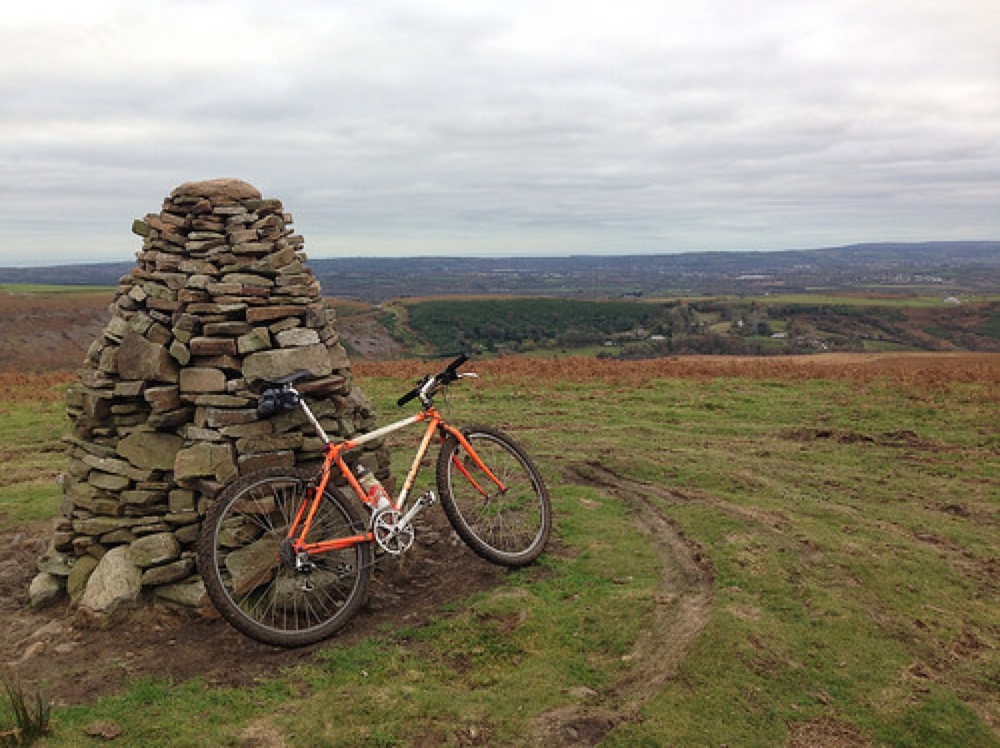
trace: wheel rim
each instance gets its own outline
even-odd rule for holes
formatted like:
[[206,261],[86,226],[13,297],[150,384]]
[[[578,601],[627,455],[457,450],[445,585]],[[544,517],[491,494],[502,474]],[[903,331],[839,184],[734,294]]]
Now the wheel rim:
[[[335,625],[363,582],[363,554],[360,546],[322,554],[310,559],[316,567],[307,575],[281,559],[280,546],[302,497],[304,486],[302,480],[276,478],[262,481],[249,487],[231,502],[216,526],[214,542],[214,571],[222,593],[228,598],[235,614],[244,618],[254,626],[278,634],[306,634]],[[351,518],[336,502],[326,499],[320,505],[307,541],[358,534]]]
[[[482,460],[508,489],[502,493],[493,482],[460,447],[456,449],[453,457],[448,464],[448,480],[454,502],[463,522],[482,543],[497,552],[513,556],[525,553],[533,549],[545,533],[542,491],[525,461],[504,443],[488,434],[475,433],[466,435]],[[466,477],[456,464],[456,459],[486,493],[485,497]]]

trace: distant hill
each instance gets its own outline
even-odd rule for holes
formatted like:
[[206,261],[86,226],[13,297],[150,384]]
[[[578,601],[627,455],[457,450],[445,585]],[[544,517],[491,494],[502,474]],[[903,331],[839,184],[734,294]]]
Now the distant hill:
[[[974,293],[1000,293],[1000,242],[932,242],[915,244],[865,244],[808,250],[696,252],[679,254],[485,258],[451,257],[310,259],[309,263],[327,295],[375,303],[414,296],[485,294],[602,298],[621,296],[659,296],[757,294],[770,289],[785,292],[817,292],[926,293],[932,289],[945,294]],[[0,268],[0,283],[17,283],[113,286],[134,267],[133,263],[115,262],[28,268]]]
[[0,267],[0,283],[81,286],[116,286],[121,277],[129,274],[135,266],[135,262],[113,262],[60,265],[37,267]]

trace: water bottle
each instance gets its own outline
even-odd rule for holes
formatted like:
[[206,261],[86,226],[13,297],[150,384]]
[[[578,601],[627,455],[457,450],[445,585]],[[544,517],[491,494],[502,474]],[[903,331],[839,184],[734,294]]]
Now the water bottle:
[[386,491],[381,483],[371,471],[363,465],[359,464],[356,470],[357,477],[369,500],[374,511],[378,511],[387,508],[391,506],[391,501]]

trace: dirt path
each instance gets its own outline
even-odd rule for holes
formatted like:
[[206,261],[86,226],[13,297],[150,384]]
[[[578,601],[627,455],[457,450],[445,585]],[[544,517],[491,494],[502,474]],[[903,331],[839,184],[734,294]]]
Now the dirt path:
[[605,690],[607,695],[591,703],[569,706],[541,715],[539,725],[543,745],[574,746],[594,746],[613,728],[636,720],[644,704],[661,691],[665,683],[672,677],[709,618],[713,599],[714,570],[710,561],[695,544],[685,539],[658,506],[657,502],[674,502],[682,498],[663,488],[631,480],[613,473],[598,463],[587,463],[572,467],[569,480],[595,487],[636,510],[637,529],[647,536],[659,556],[661,569],[660,588],[655,594],[652,620],[644,628],[627,658],[634,665],[626,678]]
[[[36,612],[27,605],[27,588],[36,571],[35,564],[49,535],[48,523],[0,535],[0,665],[10,665],[26,685],[44,688],[56,705],[87,703],[102,695],[118,693],[140,677],[164,678],[179,682],[198,676],[212,686],[249,686],[259,678],[309,659],[317,649],[331,644],[327,642],[296,650],[275,649],[246,639],[220,619],[207,620],[147,605],[129,614],[128,620],[105,630],[80,626],[64,604]],[[453,536],[442,513],[429,512],[418,520],[417,542],[402,566],[388,559],[376,570],[367,607],[336,637],[335,641],[346,646],[361,640],[385,623],[416,627],[438,615],[450,604],[501,583],[505,571],[475,556]]]

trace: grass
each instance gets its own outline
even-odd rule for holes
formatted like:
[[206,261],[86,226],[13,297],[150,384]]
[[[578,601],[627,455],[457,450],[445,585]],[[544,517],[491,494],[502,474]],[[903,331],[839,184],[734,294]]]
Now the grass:
[[19,524],[51,518],[57,510],[62,497],[56,478],[65,467],[66,460],[59,436],[65,428],[63,424],[65,408],[60,402],[0,402],[0,458],[5,466],[0,476],[0,529],[6,529]]
[[[913,293],[900,292],[898,288],[888,287],[882,294],[868,293],[838,293],[826,294],[820,293],[778,294],[747,298],[764,305],[799,304],[810,306],[822,305],[837,306],[882,307],[899,307],[903,308],[920,307],[936,308],[944,305],[943,299],[946,294],[926,295],[926,288],[919,288]],[[964,297],[966,301],[973,300],[991,300],[993,296],[977,296],[972,299]]]
[[[606,746],[776,746],[820,728],[852,737],[856,746],[998,746],[1000,668],[997,544],[1000,515],[995,368],[975,382],[963,376],[852,379],[796,376],[635,377],[610,364],[592,376],[570,364],[562,375],[497,374],[459,387],[447,407],[458,420],[491,422],[506,427],[528,446],[550,483],[557,518],[555,545],[537,566],[510,574],[501,586],[464,602],[425,627],[383,630],[352,648],[331,641],[312,661],[245,690],[211,689],[200,683],[137,682],[125,695],[53,711],[50,746],[81,745],[83,728],[97,719],[118,723],[131,745],[239,745],[263,729],[293,744],[323,746],[546,745],[540,726],[553,714],[572,713],[583,730],[590,715],[612,715],[599,734]],[[654,543],[635,526],[650,525],[648,511],[667,517],[713,570],[711,608],[692,646],[670,675],[627,709],[617,701],[622,688],[643,667],[630,656],[661,602],[661,570]],[[59,433],[59,406],[30,413],[5,404],[0,435],[8,469],[30,475],[58,461],[39,448]],[[394,398],[410,386],[410,375],[369,369],[359,381],[386,421],[398,414]],[[579,478],[581,465],[595,465],[641,491],[645,510]],[[13,524],[31,516],[10,494],[0,493],[0,515]]]
[[[0,708],[0,746],[30,746],[48,733],[51,713],[51,705],[44,695],[37,692],[29,693],[15,674],[4,668],[0,673],[5,701]],[[10,712],[9,719],[4,719],[4,712]]]
[[42,296],[61,295],[78,295],[93,294],[106,295],[114,291],[114,287],[89,285],[68,285],[30,284],[0,284],[0,293],[6,293],[14,295],[38,295]]

